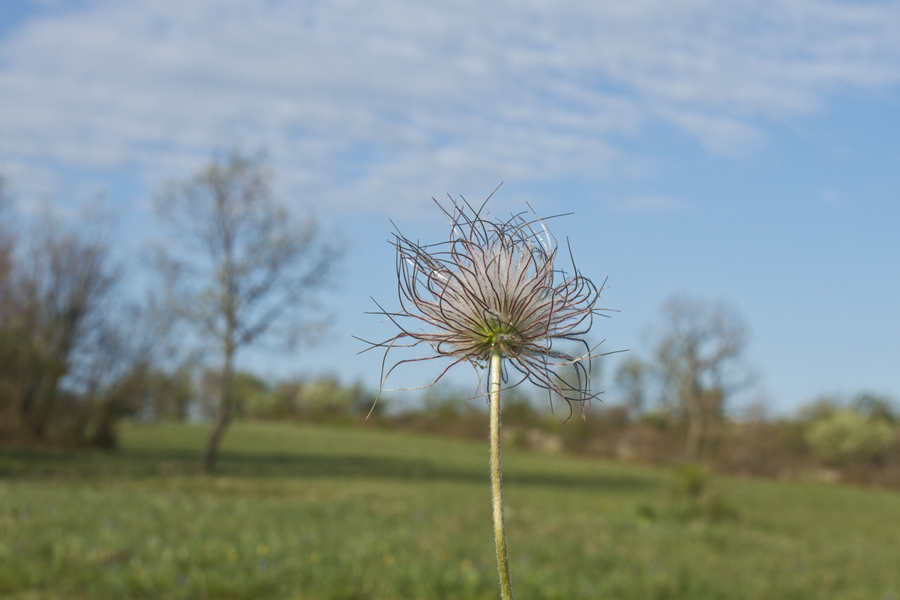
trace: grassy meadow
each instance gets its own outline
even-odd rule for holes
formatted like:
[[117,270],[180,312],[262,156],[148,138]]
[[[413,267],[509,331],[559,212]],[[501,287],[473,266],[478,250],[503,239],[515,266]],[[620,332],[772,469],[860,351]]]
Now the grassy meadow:
[[[393,599],[498,599],[490,513],[487,443],[373,430],[238,422],[227,434],[216,476],[196,475],[196,466],[207,429],[183,424],[123,425],[120,449],[111,453],[0,449],[0,599],[202,598]],[[670,471],[505,449],[504,462],[507,527],[514,591],[519,599],[897,599],[900,595],[900,494],[891,491],[830,486],[820,483],[716,479],[698,496],[675,492],[679,478]]]

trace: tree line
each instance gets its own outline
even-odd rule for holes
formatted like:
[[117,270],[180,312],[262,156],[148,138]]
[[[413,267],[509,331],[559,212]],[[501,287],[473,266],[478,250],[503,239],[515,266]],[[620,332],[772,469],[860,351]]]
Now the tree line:
[[[272,196],[272,173],[263,154],[249,155],[236,151],[216,158],[190,178],[165,184],[155,196],[155,213],[162,240],[147,253],[153,283],[145,297],[130,300],[123,264],[110,247],[110,228],[92,214],[85,221],[64,221],[47,214],[24,221],[12,212],[0,177],[0,443],[112,447],[117,419],[198,418],[214,423],[202,459],[203,470],[212,471],[222,437],[234,416],[265,419],[360,420],[371,407],[375,394],[358,384],[345,385],[334,377],[266,381],[236,368],[238,355],[256,343],[285,348],[313,339],[326,326],[314,310],[317,293],[327,286],[343,251],[313,218],[297,218]],[[743,360],[748,330],[738,311],[730,304],[675,296],[664,304],[649,355],[631,354],[606,382],[607,392],[585,414],[563,425],[520,388],[504,401],[504,419],[524,446],[560,445],[577,452],[590,448],[603,456],[642,456],[651,463],[667,456],[693,461],[754,462],[754,457],[780,455],[749,470],[764,471],[805,449],[831,464],[882,460],[896,442],[897,409],[891,398],[864,393],[852,400],[819,399],[794,419],[735,418],[730,401],[753,383],[752,372]],[[373,424],[482,436],[480,408],[466,394],[437,389],[425,395],[422,405],[402,411],[386,411],[380,402]]]
[[[531,397],[524,388],[513,388],[504,400],[502,416],[509,443],[534,450],[570,452],[611,459],[663,465],[681,462],[702,463],[713,469],[739,475],[775,477],[813,477],[900,486],[900,407],[892,397],[863,391],[851,396],[829,395],[812,398],[793,415],[771,416],[763,403],[753,401],[742,408],[734,405],[740,391],[746,399],[753,392],[754,374],[744,357],[749,330],[734,305],[675,295],[662,305],[647,353],[634,352],[611,373],[599,375],[594,387],[605,391],[583,411],[570,412],[559,398]],[[483,438],[487,420],[483,403],[464,390],[436,389],[427,394],[420,406],[387,415],[380,420],[384,426]]]

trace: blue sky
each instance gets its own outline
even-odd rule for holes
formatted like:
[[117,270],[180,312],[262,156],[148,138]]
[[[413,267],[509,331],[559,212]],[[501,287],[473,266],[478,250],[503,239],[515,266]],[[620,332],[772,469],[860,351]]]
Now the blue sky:
[[[396,297],[390,219],[410,236],[438,242],[448,233],[430,198],[452,195],[480,201],[503,181],[490,207],[500,217],[531,204],[541,214],[576,213],[551,224],[558,238],[569,237],[580,268],[594,280],[610,279],[602,304],[622,311],[598,323],[595,337],[612,349],[648,356],[648,334],[663,302],[674,293],[733,302],[749,324],[751,336],[745,359],[758,375],[756,386],[737,402],[763,396],[776,411],[788,411],[820,393],[852,394],[864,390],[900,396],[900,265],[900,4],[893,2],[754,1],[510,2],[291,2],[43,0],[5,3],[0,14],[0,164],[20,212],[27,214],[50,202],[61,215],[70,215],[102,193],[121,218],[117,254],[136,264],[140,250],[154,235],[149,201],[165,180],[190,176],[218,149],[266,147],[277,175],[276,192],[298,214],[314,213],[349,245],[337,289],[322,299],[334,315],[331,333],[318,347],[285,354],[247,353],[245,364],[275,375],[332,371],[376,385],[379,357],[355,354],[361,347],[350,335],[382,339],[392,332],[371,315],[371,296],[390,305]],[[423,384],[428,373],[410,372],[398,386]],[[465,369],[454,380],[475,381]]]

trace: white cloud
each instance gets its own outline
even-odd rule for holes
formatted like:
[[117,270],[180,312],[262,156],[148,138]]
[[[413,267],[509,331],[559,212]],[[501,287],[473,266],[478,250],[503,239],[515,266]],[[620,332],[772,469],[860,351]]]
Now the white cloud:
[[267,145],[278,168],[281,184],[297,196],[319,198],[346,208],[374,208],[390,199],[394,208],[443,190],[455,191],[460,182],[491,189],[500,180],[539,181],[572,175],[589,178],[623,157],[615,141],[661,121],[679,127],[714,152],[732,152],[761,137],[767,120],[817,109],[830,94],[850,86],[871,88],[900,82],[900,6],[895,3],[836,3],[807,0],[745,0],[741,2],[637,0],[625,4],[566,1],[421,3],[411,0],[310,2],[177,0],[137,3],[97,0],[82,8],[59,9],[42,14],[0,40],[0,152],[6,160],[28,165],[49,161],[73,168],[113,169],[138,165],[148,183],[190,172],[216,148],[230,147],[236,140],[251,148]]
[[44,209],[49,201],[59,194],[59,181],[53,169],[12,159],[0,161],[0,171],[6,181],[4,193],[15,208],[22,213],[29,214],[37,213]]

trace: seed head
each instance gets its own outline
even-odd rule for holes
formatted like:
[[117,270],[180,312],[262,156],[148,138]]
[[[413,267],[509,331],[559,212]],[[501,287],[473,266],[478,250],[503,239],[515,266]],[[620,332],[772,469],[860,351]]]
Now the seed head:
[[[527,380],[568,400],[582,402],[596,396],[590,393],[590,361],[598,356],[583,338],[602,309],[596,308],[601,290],[579,272],[570,254],[571,274],[556,268],[557,245],[544,220],[521,213],[501,222],[482,217],[487,200],[476,210],[463,199],[460,203],[451,198],[452,206],[448,210],[435,201],[450,221],[451,231],[448,241],[428,245],[410,240],[397,231],[392,242],[397,252],[399,312],[387,312],[378,304],[379,311],[397,326],[401,332],[381,343],[370,343],[370,348],[385,348],[381,385],[400,364],[444,358],[452,361],[427,387],[436,383],[455,365],[467,361],[481,373],[494,353],[500,352],[521,376],[510,388]],[[385,371],[389,352],[398,347],[415,347],[424,343],[432,349],[427,356],[401,360]],[[567,352],[573,345],[584,346],[584,354],[572,355]]]

